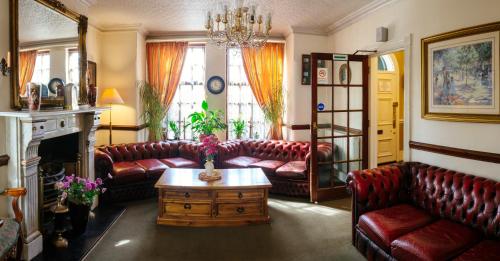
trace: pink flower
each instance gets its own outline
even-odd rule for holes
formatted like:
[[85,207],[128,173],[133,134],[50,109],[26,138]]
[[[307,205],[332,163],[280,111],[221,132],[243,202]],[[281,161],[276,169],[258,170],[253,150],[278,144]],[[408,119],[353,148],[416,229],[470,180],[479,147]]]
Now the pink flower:
[[102,188],[101,192],[103,193],[106,192],[107,188]]
[[113,179],[113,176],[109,173],[108,172],[107,176],[109,179]]
[[87,182],[86,184],[85,182],[85,188],[88,192],[89,191],[93,189],[92,187],[92,183],[91,182]]
[[64,201],[67,197],[67,192],[62,192],[61,197],[61,201]]
[[64,185],[63,182],[59,182],[61,181],[55,183],[55,188],[59,190],[60,190],[64,189]]

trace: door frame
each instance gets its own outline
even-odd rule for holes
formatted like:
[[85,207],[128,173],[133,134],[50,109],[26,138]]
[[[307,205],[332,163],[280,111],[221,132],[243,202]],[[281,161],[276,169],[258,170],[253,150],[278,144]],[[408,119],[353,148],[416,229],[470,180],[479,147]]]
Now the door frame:
[[[412,34],[409,34],[401,40],[386,42],[374,48],[377,49],[377,53],[370,55],[369,59],[380,56],[380,55],[389,54],[399,51],[404,51],[404,102],[404,107],[403,142],[404,146],[403,157],[404,161],[411,161],[411,151],[409,145],[411,134],[411,104],[410,97],[411,99],[412,55]],[[376,69],[377,68],[370,68],[369,83],[369,127],[368,132],[369,140],[369,157],[368,162],[369,168],[377,168],[377,153],[378,149],[377,138],[377,115],[378,109],[377,94],[371,85],[373,75]]]

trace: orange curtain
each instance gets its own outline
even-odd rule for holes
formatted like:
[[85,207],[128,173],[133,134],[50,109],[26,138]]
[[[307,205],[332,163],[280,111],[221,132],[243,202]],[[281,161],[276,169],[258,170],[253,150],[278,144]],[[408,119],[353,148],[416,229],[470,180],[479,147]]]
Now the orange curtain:
[[155,87],[160,92],[162,101],[165,104],[169,107],[175,94],[181,75],[184,60],[188,45],[188,42],[162,42],[158,43],[146,43],[147,54],[148,78],[149,84]]
[[20,52],[19,57],[19,85],[20,95],[25,95],[26,91],[26,86],[32,79],[34,72],[36,61],[37,56],[37,52],[38,51],[35,50],[31,51],[26,51]]
[[248,80],[254,95],[258,103],[262,109],[266,117],[272,124],[269,132],[268,137],[272,139],[282,139],[282,119],[284,110],[283,91],[283,74],[284,52],[284,44],[280,43],[267,43],[262,48],[242,48],[243,63]]

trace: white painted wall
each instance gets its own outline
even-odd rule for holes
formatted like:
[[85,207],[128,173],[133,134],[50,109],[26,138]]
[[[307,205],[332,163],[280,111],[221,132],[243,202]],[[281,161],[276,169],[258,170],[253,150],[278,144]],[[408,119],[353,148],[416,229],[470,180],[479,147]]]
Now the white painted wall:
[[[206,62],[205,83],[208,83],[208,79],[213,76],[218,76],[222,77],[225,81],[226,87],[222,93],[215,95],[209,92],[205,85],[205,96],[211,110],[220,110],[224,112],[224,116],[227,118],[226,104],[227,98],[227,88],[226,65],[227,60],[226,57],[226,53],[225,49],[219,48],[216,46],[210,44],[206,44],[205,48],[206,56]],[[220,141],[221,140],[226,140],[226,131],[221,131],[216,133]]]
[[[497,137],[500,132],[500,124],[462,123],[425,120],[421,118],[420,46],[420,39],[429,36],[457,29],[500,20],[500,1],[492,0],[477,0],[473,1],[463,0],[399,0],[372,13],[358,21],[330,36],[328,40],[330,51],[342,53],[351,53],[357,49],[372,49],[380,46],[375,40],[375,29],[380,26],[389,27],[389,41],[403,41],[407,35],[412,34],[411,70],[407,72],[410,76],[410,110],[411,140],[428,143],[441,145],[496,153],[500,153],[500,141]],[[498,173],[499,165],[495,164],[463,159],[419,151],[412,150],[410,159],[495,179],[500,181],[500,177]]]

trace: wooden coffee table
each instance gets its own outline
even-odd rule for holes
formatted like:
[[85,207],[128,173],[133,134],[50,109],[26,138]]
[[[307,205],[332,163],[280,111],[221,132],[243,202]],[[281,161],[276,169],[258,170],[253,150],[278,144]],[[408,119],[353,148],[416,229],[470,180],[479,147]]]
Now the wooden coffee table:
[[217,181],[207,182],[199,180],[198,176],[202,169],[181,169],[171,168],[166,170],[155,185],[159,193],[158,213],[157,224],[180,226],[233,226],[262,223],[269,223],[270,219],[268,212],[268,190],[272,185],[260,168],[236,169],[221,169],[222,179]]

